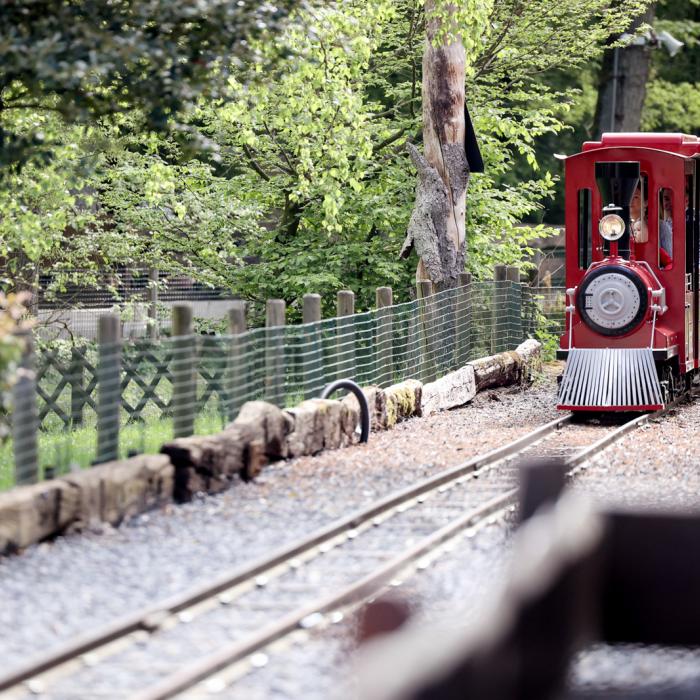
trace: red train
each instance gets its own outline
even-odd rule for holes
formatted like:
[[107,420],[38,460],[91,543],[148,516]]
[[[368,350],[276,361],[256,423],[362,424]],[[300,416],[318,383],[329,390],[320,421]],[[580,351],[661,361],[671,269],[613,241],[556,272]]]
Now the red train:
[[601,141],[585,143],[581,152],[566,158],[566,326],[557,355],[567,363],[559,386],[558,408],[575,411],[643,411],[659,409],[688,388],[692,375],[698,367],[698,295],[699,227],[697,205],[700,193],[696,164],[700,155],[700,138],[680,134],[614,133],[604,134]]

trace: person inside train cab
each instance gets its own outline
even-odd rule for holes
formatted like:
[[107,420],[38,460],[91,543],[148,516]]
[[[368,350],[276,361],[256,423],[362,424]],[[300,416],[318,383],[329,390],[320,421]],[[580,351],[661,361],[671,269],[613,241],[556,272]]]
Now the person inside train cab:
[[635,241],[642,242],[648,241],[647,221],[646,208],[643,204],[642,187],[638,185],[632,197],[630,204],[630,221],[632,234]]
[[[660,191],[659,214],[659,264],[663,269],[672,263],[673,245],[672,200],[672,192],[665,188]],[[643,193],[647,187],[643,185],[638,185],[632,197],[630,204],[630,222],[633,239],[638,242],[646,242],[648,238],[648,224],[647,209],[645,205]]]
[[659,231],[660,259],[661,266],[665,267],[672,262],[673,240],[673,202],[672,191],[668,188],[661,189],[661,205],[659,215]]

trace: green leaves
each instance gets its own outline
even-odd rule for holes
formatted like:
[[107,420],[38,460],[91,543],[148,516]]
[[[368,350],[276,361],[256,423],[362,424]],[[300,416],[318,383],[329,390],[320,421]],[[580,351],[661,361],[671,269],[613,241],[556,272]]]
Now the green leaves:
[[[15,2],[29,13],[14,24],[0,26],[0,99],[0,158],[15,165],[0,183],[0,251],[15,277],[46,269],[152,267],[229,289],[256,305],[269,297],[285,297],[293,315],[300,313],[295,301],[306,292],[323,293],[326,314],[332,314],[336,290],[353,288],[361,311],[373,305],[375,287],[392,284],[397,300],[404,300],[413,284],[415,262],[397,259],[414,201],[415,177],[404,144],[421,140],[421,64],[427,24],[422,0],[349,0],[312,6],[283,1],[267,26],[278,33],[274,40],[256,24],[262,13],[272,12],[266,4],[151,0],[95,2]],[[460,37],[468,52],[467,99],[486,164],[486,173],[472,177],[467,198],[469,267],[479,277],[490,275],[494,262],[517,263],[542,229],[521,227],[522,218],[535,216],[554,189],[554,177],[539,166],[537,139],[558,134],[585,111],[571,87],[552,84],[552,69],[576,70],[599,54],[607,35],[620,28],[640,0],[622,0],[612,8],[606,0],[462,0],[425,3],[441,31]]]
[[[281,48],[266,51],[268,59],[277,58],[284,49],[270,38],[283,27],[290,11],[300,4],[299,0],[278,0],[274,3],[224,2],[217,0],[150,0],[126,1],[82,0],[78,2],[59,0],[21,0],[0,3],[0,112],[31,107],[54,109],[72,123],[88,123],[98,117],[130,112],[134,107],[141,108],[146,130],[161,132],[171,130],[189,144],[186,118],[199,98],[215,99],[225,94],[227,71],[242,60],[255,61],[262,57],[250,49],[251,41],[264,42]],[[38,135],[15,132],[0,120],[0,166],[19,165],[39,154],[45,157],[52,152],[49,145],[39,149]]]

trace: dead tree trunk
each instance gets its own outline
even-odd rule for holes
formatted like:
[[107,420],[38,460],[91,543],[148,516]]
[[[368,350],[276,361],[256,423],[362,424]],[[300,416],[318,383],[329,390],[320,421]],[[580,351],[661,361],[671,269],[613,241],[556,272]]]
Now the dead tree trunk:
[[[649,76],[651,49],[649,45],[632,45],[622,48],[610,49],[605,52],[600,72],[598,97],[594,122],[594,138],[599,139],[604,132],[631,132],[640,131],[641,115],[646,95],[646,87]],[[627,31],[632,33],[643,24],[652,24],[656,7],[652,4],[635,20]]]
[[416,275],[417,279],[430,279],[437,290],[458,286],[458,274],[464,271],[466,249],[465,230],[466,193],[469,176],[469,169],[465,149],[465,53],[463,45],[458,41],[435,46],[434,41],[441,28],[441,20],[434,17],[435,0],[426,0],[427,34],[423,62],[423,79],[422,88],[424,157],[414,147],[409,145],[410,154],[418,173],[415,207],[409,224],[407,236],[400,257],[407,257],[414,245],[420,258]]

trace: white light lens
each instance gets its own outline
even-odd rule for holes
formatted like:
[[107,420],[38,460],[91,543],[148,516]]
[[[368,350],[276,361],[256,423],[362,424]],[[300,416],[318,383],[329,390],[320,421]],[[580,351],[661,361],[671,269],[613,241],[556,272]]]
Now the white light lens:
[[608,214],[601,219],[599,223],[599,230],[602,237],[609,241],[616,241],[621,238],[625,230],[625,225],[623,220],[619,215],[613,214]]

